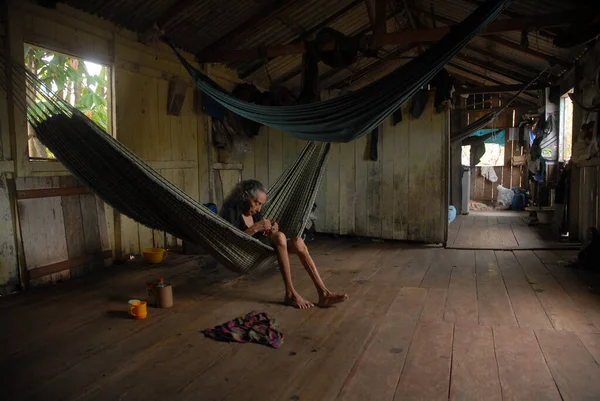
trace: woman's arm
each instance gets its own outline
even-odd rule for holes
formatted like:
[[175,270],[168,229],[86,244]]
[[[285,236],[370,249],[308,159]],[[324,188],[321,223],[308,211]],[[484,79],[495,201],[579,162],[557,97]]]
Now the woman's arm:
[[246,230],[244,232],[249,235],[253,236],[257,233],[262,232],[269,230],[271,230],[272,227],[270,221],[265,219],[261,219],[255,223]]
[[259,232],[263,231],[264,230],[260,230],[257,226],[260,222],[258,222],[254,224],[246,230],[244,232],[249,235],[252,236]]

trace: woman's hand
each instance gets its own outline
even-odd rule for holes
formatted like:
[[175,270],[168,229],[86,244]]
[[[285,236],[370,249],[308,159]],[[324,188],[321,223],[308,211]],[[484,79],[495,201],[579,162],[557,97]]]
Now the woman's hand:
[[271,230],[271,232],[278,232],[279,230],[278,223],[274,222],[273,222]]
[[272,229],[272,225],[270,220],[264,219],[262,219],[254,224],[253,226],[255,231],[257,232],[261,232],[268,231]]

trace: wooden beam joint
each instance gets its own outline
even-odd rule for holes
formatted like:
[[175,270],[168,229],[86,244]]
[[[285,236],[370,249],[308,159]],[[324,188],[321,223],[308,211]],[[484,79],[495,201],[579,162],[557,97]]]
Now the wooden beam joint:
[[[459,88],[456,90],[456,94],[488,94],[495,93],[512,92],[516,92],[526,87],[526,84],[516,84],[514,85],[497,85],[483,86],[464,88]],[[532,85],[527,88],[527,90],[537,90],[546,88],[548,85]]]
[[[370,43],[375,46],[394,45],[405,45],[426,42],[438,41],[448,33],[453,25],[434,28],[401,31],[392,33],[386,33],[385,1],[375,0],[376,10],[374,28],[378,28],[371,37],[367,37],[365,44]],[[306,49],[303,43],[271,46],[261,48],[207,52],[203,52],[197,55],[197,62],[236,62],[264,58],[268,58],[305,53]],[[576,13],[569,13],[539,15],[535,17],[527,17],[497,20],[488,25],[481,35],[492,35],[504,32],[551,26],[566,25],[576,22],[581,16],[580,12]],[[334,43],[326,43],[323,50],[334,50]]]

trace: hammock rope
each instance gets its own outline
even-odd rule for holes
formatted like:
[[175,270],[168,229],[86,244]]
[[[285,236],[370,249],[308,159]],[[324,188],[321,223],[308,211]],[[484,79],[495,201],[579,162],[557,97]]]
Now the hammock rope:
[[[11,72],[12,78],[10,86],[4,73],[0,79],[0,84],[8,93],[12,92],[16,107],[25,112],[38,138],[79,181],[114,209],[147,227],[167,232],[178,238],[201,245],[222,264],[231,270],[242,273],[274,263],[276,259],[273,248],[246,234],[196,201],[153,169],[121,143],[104,131],[99,126],[47,88],[33,73],[25,68],[21,62],[9,61],[3,57],[1,65]],[[303,231],[323,176],[329,151],[330,144],[309,142],[294,163],[290,166],[268,191],[268,200],[263,209],[264,216],[280,222],[280,229],[289,236],[299,236]]]
[[399,108],[422,87],[431,81],[446,63],[503,11],[510,0],[488,0],[480,6],[462,22],[452,27],[443,38],[423,53],[384,77],[358,90],[333,99],[318,102],[288,106],[266,106],[246,102],[234,97],[189,63],[166,37],[162,38],[172,49],[200,90],[225,108],[245,118],[270,127],[281,130],[295,137],[311,141],[336,142],[347,142],[358,138],[370,132],[377,127],[390,115]]

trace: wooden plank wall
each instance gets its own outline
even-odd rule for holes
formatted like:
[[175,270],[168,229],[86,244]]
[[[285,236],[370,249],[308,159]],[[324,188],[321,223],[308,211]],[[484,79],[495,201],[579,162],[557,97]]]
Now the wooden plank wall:
[[[109,23],[73,9],[60,3],[55,11],[23,3],[14,11],[23,22],[22,41],[109,65],[113,72],[113,134],[130,149],[154,167],[164,176],[195,199],[205,203],[209,201],[209,174],[207,124],[206,117],[195,110],[196,91],[188,74],[172,52],[162,44],[141,45],[135,33],[120,29]],[[176,239],[162,232],[153,231],[130,220],[107,208],[106,220],[111,246],[119,259],[138,254],[143,247],[160,246],[172,247],[177,245]],[[181,116],[167,116],[167,99],[169,80],[177,77],[186,81],[188,86]],[[53,175],[42,171],[33,175]],[[37,162],[34,170],[41,170]],[[12,42],[20,43],[13,37]]]
[[[408,110],[404,110],[404,120],[394,127],[389,118],[380,128],[378,147],[378,161],[368,160],[368,148],[371,138],[371,133],[348,143],[332,145],[327,171],[316,201],[318,215],[317,230],[325,233],[441,243],[445,239],[448,205],[448,137],[449,121],[447,113],[438,114],[432,108],[432,97],[422,117],[415,120],[410,117]],[[276,130],[263,127],[253,142],[253,151],[248,153],[244,162],[243,179],[255,178],[270,186],[286,167],[290,165],[306,143]]]
[[[15,228],[15,222],[11,192],[9,188],[13,186],[12,172],[15,168],[12,159],[12,148],[8,110],[8,97],[4,89],[0,88],[0,295],[6,295],[15,291],[19,284],[18,256]],[[0,24],[6,28],[9,17],[5,4],[0,4]],[[0,46],[5,49],[8,43],[5,32],[1,32],[0,37]]]
[[16,290],[19,283],[19,275],[17,259],[17,254],[16,239],[13,221],[13,214],[8,186],[9,182],[4,174],[0,174],[0,220],[1,224],[0,235],[0,295],[6,295]]
[[591,238],[589,234],[589,228],[592,227],[600,228],[600,162],[597,158],[578,167],[576,176],[577,180],[574,186],[574,190],[576,191],[577,199],[576,209],[572,208],[577,217],[577,232],[575,234],[580,242],[584,242]]
[[[69,176],[41,177],[16,178],[19,220],[28,275],[30,279],[29,284],[33,286],[62,281],[82,275],[95,268],[103,265],[110,260],[105,251],[110,251],[105,215],[104,203],[86,191],[80,191],[81,187],[73,177]],[[64,195],[60,196],[58,191],[52,189],[61,189]],[[79,261],[80,263],[68,262]]]

